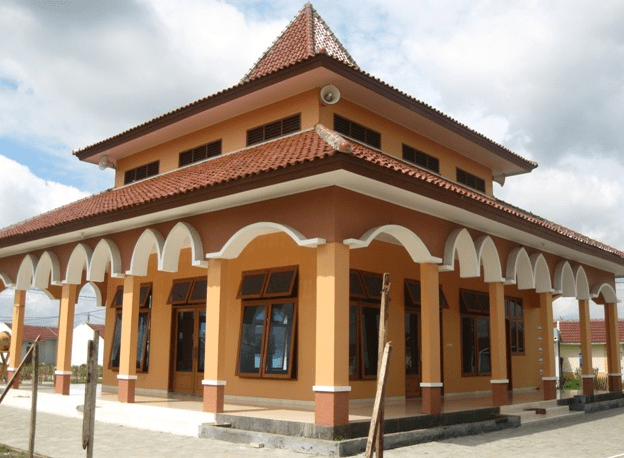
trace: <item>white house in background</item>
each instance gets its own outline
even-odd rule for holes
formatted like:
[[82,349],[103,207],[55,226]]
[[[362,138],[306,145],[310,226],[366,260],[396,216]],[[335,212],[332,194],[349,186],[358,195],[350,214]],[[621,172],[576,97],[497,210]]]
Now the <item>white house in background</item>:
[[103,366],[104,338],[103,340],[105,326],[101,325],[82,323],[74,328],[72,342],[71,366],[79,366],[87,363],[87,355],[88,341],[93,339],[95,329],[100,332],[98,356],[98,365]]
[[[24,330],[21,353],[22,358],[32,345],[37,336],[40,336],[40,340],[38,360],[39,364],[44,364],[55,365],[57,352],[58,338],[58,327],[29,326],[25,325]],[[7,331],[12,335],[12,323],[8,323],[0,322],[0,332]],[[13,367],[12,362],[8,365]]]
[[[563,364],[563,372],[574,372],[580,367],[581,337],[580,324],[578,320],[567,320],[563,321],[556,321],[553,326],[559,330],[561,336],[560,347],[560,354]],[[607,351],[605,325],[604,320],[591,320],[590,325],[592,364],[593,368],[597,368],[599,376],[603,377],[607,376]],[[624,353],[624,320],[618,320],[618,338],[620,349],[620,359]],[[620,363],[624,363],[624,359],[621,359]]]

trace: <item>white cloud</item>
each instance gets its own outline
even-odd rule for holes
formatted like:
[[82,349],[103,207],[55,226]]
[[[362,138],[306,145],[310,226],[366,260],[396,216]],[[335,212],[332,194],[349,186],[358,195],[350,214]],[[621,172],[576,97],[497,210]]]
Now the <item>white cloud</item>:
[[36,215],[84,197],[88,194],[73,187],[58,183],[44,180],[32,174],[28,168],[12,160],[0,155],[0,203],[0,228]]

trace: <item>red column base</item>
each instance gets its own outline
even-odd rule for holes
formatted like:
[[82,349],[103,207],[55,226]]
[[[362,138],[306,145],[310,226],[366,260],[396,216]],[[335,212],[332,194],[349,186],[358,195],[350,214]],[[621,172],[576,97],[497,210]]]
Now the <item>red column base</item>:
[[424,414],[433,415],[438,415],[441,413],[442,403],[442,387],[422,387],[422,409]]
[[583,395],[586,396],[593,396],[594,394],[594,381],[593,377],[587,377],[583,376],[582,378],[583,386]]
[[315,424],[323,426],[337,426],[349,424],[349,391],[331,392],[325,392],[317,391],[315,394]]
[[508,404],[509,402],[508,387],[508,383],[492,383],[492,401],[494,406],[503,406]]
[[203,408],[204,412],[220,413],[224,412],[224,398],[225,386],[221,385],[204,385],[203,390]]
[[71,374],[62,374],[64,375],[55,374],[55,393],[66,396],[70,394],[70,388]]
[[[20,376],[18,376],[13,383],[12,388],[14,389],[18,389],[20,385]],[[17,371],[7,370],[7,383],[9,382],[15,373]]]
[[615,375],[608,375],[608,390],[611,392],[622,392],[622,377],[619,373]]
[[556,380],[543,380],[543,399],[546,400],[551,400],[556,399]]
[[125,403],[135,403],[135,394],[136,380],[118,379],[118,401]]

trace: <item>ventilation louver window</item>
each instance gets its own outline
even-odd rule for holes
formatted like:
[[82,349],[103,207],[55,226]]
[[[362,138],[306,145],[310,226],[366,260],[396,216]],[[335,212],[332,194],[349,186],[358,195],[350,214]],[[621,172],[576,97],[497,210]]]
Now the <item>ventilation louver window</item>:
[[260,126],[254,128],[247,131],[247,146],[249,146],[296,132],[301,129],[301,116],[299,114]]
[[457,168],[457,181],[466,185],[481,192],[485,192],[485,181],[482,179],[472,174],[461,169]]
[[204,160],[208,158],[220,155],[222,151],[222,142],[220,138],[219,140],[179,153],[179,167],[185,166],[194,163]]
[[128,184],[148,178],[159,174],[159,160],[151,163],[140,166],[126,171],[124,177],[124,184]]
[[373,147],[379,149],[381,148],[381,134],[373,130],[361,125],[335,114],[334,117],[334,129],[335,131]]
[[410,162],[429,170],[434,172],[439,173],[439,159],[426,153],[425,153],[407,145],[403,144],[403,149],[402,151],[403,159]]

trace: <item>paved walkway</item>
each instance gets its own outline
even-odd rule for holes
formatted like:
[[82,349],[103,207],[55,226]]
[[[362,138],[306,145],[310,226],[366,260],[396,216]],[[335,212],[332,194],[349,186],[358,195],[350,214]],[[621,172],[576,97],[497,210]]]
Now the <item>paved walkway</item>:
[[[555,422],[534,422],[515,429],[412,446],[384,452],[387,458],[398,458],[419,456],[496,458],[577,456],[587,458],[607,458],[624,457],[624,408],[599,413],[563,418]],[[106,401],[98,401],[103,406],[96,411],[96,431],[94,456],[119,458],[148,457],[184,458],[201,457],[255,458],[259,457],[302,458],[310,455],[290,451],[267,448],[260,448],[194,437],[199,419],[193,417],[200,412],[181,411],[188,421],[186,426],[180,428],[180,418],[153,417],[154,407],[112,404],[121,408],[113,410]],[[69,398],[42,393],[39,398],[36,444],[36,452],[54,458],[84,457],[87,453],[81,448],[82,418]],[[12,391],[0,407],[0,443],[27,450],[30,419],[30,395],[25,390]],[[145,425],[151,420],[161,431],[138,429],[132,425]],[[115,420],[126,422],[126,426],[115,425]],[[181,412],[171,408],[170,414]],[[177,431],[174,434],[162,431]]]

